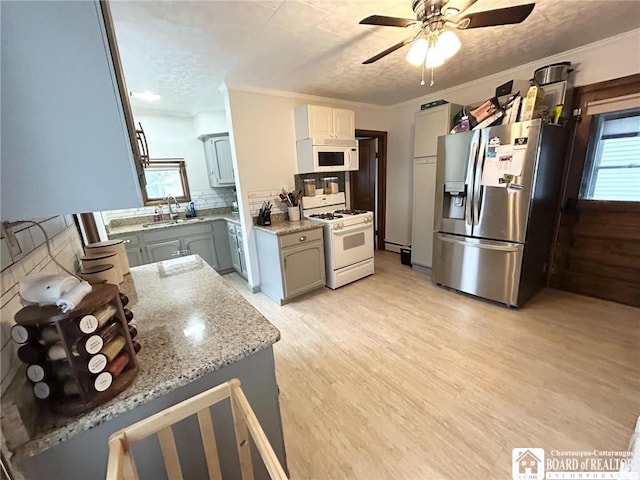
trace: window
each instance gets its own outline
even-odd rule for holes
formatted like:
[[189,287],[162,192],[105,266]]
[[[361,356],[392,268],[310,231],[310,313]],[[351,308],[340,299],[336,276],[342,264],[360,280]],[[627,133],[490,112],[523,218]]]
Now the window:
[[169,196],[175,197],[176,201],[190,201],[190,195],[186,173],[186,165],[184,160],[178,159],[159,159],[157,160],[151,160],[145,170],[146,186],[143,193],[145,205],[156,205],[162,203]]
[[596,200],[629,201],[640,201],[640,109],[631,109],[626,111],[598,114],[593,117],[593,127],[584,174],[582,185],[581,198]]

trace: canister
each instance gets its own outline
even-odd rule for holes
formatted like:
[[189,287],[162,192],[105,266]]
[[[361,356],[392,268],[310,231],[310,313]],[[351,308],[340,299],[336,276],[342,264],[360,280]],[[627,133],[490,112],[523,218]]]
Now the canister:
[[339,190],[338,177],[325,177],[321,180],[323,180],[323,186],[325,195],[326,194],[334,194],[339,192]]
[[97,265],[105,265],[112,264],[115,268],[116,277],[117,285],[123,281],[123,276],[118,259],[118,254],[111,252],[105,252],[103,253],[96,253],[92,255],[86,255],[81,257],[82,267],[85,270]]
[[88,244],[85,248],[85,253],[89,256],[93,256],[100,253],[117,253],[117,262],[123,275],[129,274],[130,268],[126,252],[124,240],[120,239],[116,239]]
[[304,195],[309,197],[317,195],[316,194],[316,186],[315,179],[305,179],[303,180],[304,186]]
[[115,285],[118,285],[118,272],[116,267],[112,264],[104,264],[100,265],[94,265],[90,267],[85,267],[81,270],[80,275],[86,281],[93,285],[104,282]]

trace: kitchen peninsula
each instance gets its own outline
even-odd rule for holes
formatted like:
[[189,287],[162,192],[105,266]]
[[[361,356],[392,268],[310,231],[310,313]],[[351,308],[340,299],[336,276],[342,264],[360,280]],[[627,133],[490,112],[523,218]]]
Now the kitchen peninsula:
[[[71,479],[104,478],[107,462],[107,441],[112,432],[232,378],[238,378],[281,464],[286,468],[286,459],[273,357],[272,344],[279,340],[280,332],[233,289],[197,255],[132,268],[121,289],[129,298],[142,349],[139,354],[140,373],[132,385],[113,399],[84,414],[72,418],[50,417],[41,420],[40,427],[30,440],[16,449],[13,461],[26,478]],[[186,479],[206,477],[206,467],[196,419],[191,417],[173,428]],[[213,408],[217,441],[223,477],[237,479],[239,472],[230,406],[224,402]],[[132,449],[141,478],[162,478],[164,469],[156,439],[151,438]],[[253,455],[256,478],[266,478],[266,473],[258,455]]]

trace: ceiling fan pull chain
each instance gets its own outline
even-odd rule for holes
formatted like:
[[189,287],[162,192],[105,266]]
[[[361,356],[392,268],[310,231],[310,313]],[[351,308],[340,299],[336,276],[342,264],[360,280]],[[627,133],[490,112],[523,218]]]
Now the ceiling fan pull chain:
[[[431,71],[431,79],[430,86],[433,86],[434,84],[434,69],[432,66]],[[424,80],[423,81],[424,83]]]
[[422,62],[422,69],[421,67],[422,72],[422,76],[420,85],[425,85],[424,75],[425,71],[425,62]]

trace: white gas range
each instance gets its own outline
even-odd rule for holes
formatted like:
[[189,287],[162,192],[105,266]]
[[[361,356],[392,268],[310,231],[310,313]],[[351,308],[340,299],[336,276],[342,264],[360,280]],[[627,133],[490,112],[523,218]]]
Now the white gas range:
[[324,223],[324,243],[327,287],[335,289],[374,273],[374,243],[373,212],[361,210],[347,210],[344,191],[339,193],[312,197],[303,197],[302,203],[304,216],[309,220]]

